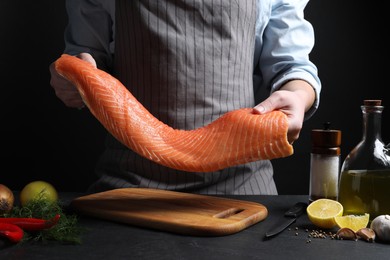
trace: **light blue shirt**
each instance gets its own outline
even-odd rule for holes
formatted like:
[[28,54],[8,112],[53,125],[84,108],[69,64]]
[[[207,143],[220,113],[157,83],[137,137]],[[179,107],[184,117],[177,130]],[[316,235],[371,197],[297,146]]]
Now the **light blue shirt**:
[[[265,88],[272,92],[279,89],[286,82],[293,79],[301,79],[307,81],[314,89],[316,93],[316,99],[313,105],[305,115],[305,119],[311,117],[318,108],[320,99],[321,84],[316,66],[310,61],[309,55],[314,45],[314,31],[312,26],[304,17],[304,10],[309,0],[258,0],[258,15],[256,27],[256,36],[254,62],[254,90]],[[65,53],[74,55],[83,52],[91,53],[96,60],[99,67],[109,71],[113,61],[115,30],[114,32],[115,0],[91,0],[87,1],[75,0],[66,0],[66,6],[69,18],[69,22],[65,32]]]

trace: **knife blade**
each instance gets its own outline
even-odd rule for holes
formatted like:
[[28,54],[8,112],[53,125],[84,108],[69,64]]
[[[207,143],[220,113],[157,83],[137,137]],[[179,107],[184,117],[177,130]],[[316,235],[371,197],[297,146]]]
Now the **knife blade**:
[[265,237],[268,238],[272,237],[280,233],[288,227],[297,220],[298,217],[304,213],[308,205],[307,203],[301,202],[297,202],[299,203],[294,204],[294,206],[287,211],[285,213],[283,219],[282,219],[276,223],[276,225],[271,228],[267,233],[266,231]]

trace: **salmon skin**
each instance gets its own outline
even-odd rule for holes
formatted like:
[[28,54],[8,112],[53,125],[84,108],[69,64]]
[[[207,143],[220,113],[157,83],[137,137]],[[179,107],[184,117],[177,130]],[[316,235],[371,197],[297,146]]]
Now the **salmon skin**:
[[287,116],[279,111],[275,111],[261,115],[252,113],[253,108],[243,108],[228,112],[209,124],[193,130],[186,130],[174,129],[154,117],[129,91],[119,80],[102,70],[96,68],[89,63],[74,56],[63,54],[56,60],[55,65],[57,72],[76,86],[84,102],[91,112],[107,130],[120,142],[138,154],[161,165],[179,170],[191,172],[210,172],[237,165],[259,160],[286,157],[293,154],[293,147],[287,140],[288,123]]

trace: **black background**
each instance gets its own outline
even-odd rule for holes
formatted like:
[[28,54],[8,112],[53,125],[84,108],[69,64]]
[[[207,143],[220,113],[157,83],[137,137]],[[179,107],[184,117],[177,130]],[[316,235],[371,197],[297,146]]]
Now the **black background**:
[[[84,191],[94,178],[94,165],[103,148],[104,129],[87,111],[67,108],[56,97],[49,83],[50,77],[48,66],[63,52],[63,32],[67,19],[63,0],[41,0],[35,1],[13,0],[0,0],[0,43],[1,57],[0,61],[1,89],[1,157],[0,182],[15,190],[19,190],[29,182],[38,179],[50,182],[61,191]],[[390,99],[385,93],[388,83],[384,81],[388,75],[386,63],[389,59],[389,53],[385,48],[385,35],[388,30],[385,26],[385,8],[378,9],[375,5],[360,4],[352,0],[310,0],[304,15],[314,25],[316,36],[316,44],[310,57],[318,67],[323,86],[320,108],[314,116],[305,123],[299,140],[294,143],[295,153],[291,157],[274,160],[276,182],[280,194],[308,194],[309,184],[310,152],[311,148],[310,130],[321,128],[324,121],[331,121],[331,128],[342,130],[341,161],[360,140],[362,135],[361,113],[360,106],[364,99],[382,99],[385,107],[382,119],[382,136],[385,143],[389,143]]]

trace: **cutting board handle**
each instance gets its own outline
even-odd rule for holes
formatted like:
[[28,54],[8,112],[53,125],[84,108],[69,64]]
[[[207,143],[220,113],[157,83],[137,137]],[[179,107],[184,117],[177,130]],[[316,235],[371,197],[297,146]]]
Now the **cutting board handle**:
[[244,211],[246,209],[238,208],[230,208],[226,210],[225,210],[214,215],[213,217],[223,219],[225,219],[238,214]]

